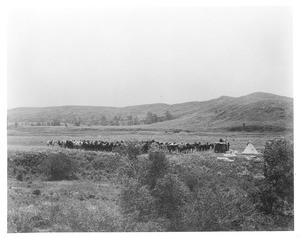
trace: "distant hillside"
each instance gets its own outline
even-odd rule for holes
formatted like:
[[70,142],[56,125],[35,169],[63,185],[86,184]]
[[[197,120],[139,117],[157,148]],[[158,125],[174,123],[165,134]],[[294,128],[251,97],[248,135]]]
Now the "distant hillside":
[[268,93],[254,93],[240,97],[231,97],[223,96],[209,101],[191,102],[170,105],[166,104],[153,104],[124,107],[113,107],[71,106],[32,108],[19,108],[8,110],[8,122],[46,122],[54,118],[58,119],[62,122],[71,122],[77,118],[80,118],[84,124],[98,124],[104,116],[108,121],[117,116],[124,122],[128,116],[136,117],[141,123],[149,111],[155,114],[159,117],[163,117],[168,110],[176,119],[156,123],[148,125],[139,125],[139,127],[158,129],[177,129],[197,131],[204,130],[218,129],[235,131],[242,130],[269,130],[271,131],[276,130],[293,129],[293,99]]

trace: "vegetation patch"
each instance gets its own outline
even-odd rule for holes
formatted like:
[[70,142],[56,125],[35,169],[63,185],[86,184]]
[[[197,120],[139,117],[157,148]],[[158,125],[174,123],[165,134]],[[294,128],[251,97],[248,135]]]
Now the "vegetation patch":
[[169,155],[155,147],[151,148],[149,154],[141,154],[141,148],[133,141],[123,150],[116,152],[107,152],[63,150],[38,152],[8,151],[8,232],[25,232],[74,231],[81,232],[90,231],[94,232],[105,231],[258,231],[281,230],[293,230],[294,212],[293,187],[293,144],[285,139],[267,141],[262,161],[247,160],[241,156],[236,157],[233,163],[217,160],[213,151]]
[[[167,159],[163,153],[158,151],[150,152],[147,163],[141,171],[136,167],[129,167],[138,172],[128,177],[123,178],[124,185],[121,194],[121,207],[125,216],[131,216],[136,222],[141,221],[148,222],[162,220],[166,231],[237,231],[268,230],[293,230],[293,201],[287,195],[291,190],[292,178],[287,176],[292,174],[290,163],[286,163],[288,170],[275,172],[278,179],[277,185],[268,177],[268,166],[279,168],[267,156],[274,158],[282,156],[286,157],[283,161],[292,161],[292,152],[288,153],[291,149],[288,142],[282,141],[274,145],[270,152],[268,143],[266,147],[265,158],[265,164],[238,158],[234,163],[218,161],[212,156],[211,151],[202,155],[187,155],[182,157],[180,162]],[[278,202],[282,205],[279,212],[265,212],[266,202],[271,202],[274,209],[279,209]],[[288,185],[288,189],[281,185],[284,184]],[[269,187],[272,187],[272,193],[270,193]]]
[[271,125],[244,125],[240,126],[235,126],[226,128],[227,131],[234,132],[280,132],[287,131],[288,129],[284,127]]

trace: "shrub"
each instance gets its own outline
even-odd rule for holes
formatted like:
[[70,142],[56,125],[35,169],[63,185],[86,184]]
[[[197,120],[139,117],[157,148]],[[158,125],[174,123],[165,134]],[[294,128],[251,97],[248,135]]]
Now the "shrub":
[[127,157],[122,157],[121,160],[121,164],[117,170],[116,171],[117,177],[119,180],[119,182],[127,184],[128,177],[137,180],[142,185],[140,186],[146,185],[148,180],[147,178],[148,174],[147,173],[149,169],[149,160],[148,160],[144,158],[138,158],[135,160],[131,160]]
[[[164,154],[158,150],[151,150],[148,157],[139,156],[136,160],[125,159],[127,165],[122,167],[132,172],[127,174],[121,194],[121,207],[126,218],[130,217],[132,220],[127,230],[151,231],[155,230],[182,231],[207,231],[272,230],[291,230],[293,219],[287,214],[293,214],[293,147],[291,143],[282,140],[270,141],[266,146],[264,166],[250,161],[236,159],[235,163],[229,163],[212,160],[209,155],[202,157],[190,155],[187,159],[183,158],[177,161],[168,161]],[[162,219],[163,223],[156,227],[158,219]],[[263,168],[266,169],[262,177]],[[131,224],[140,224],[135,226]]]
[[[123,174],[123,188],[120,197],[120,203],[124,214],[128,217],[128,216],[136,222],[140,224],[135,227],[130,228],[131,230],[148,231],[146,230],[153,231],[157,225],[157,230],[163,230],[165,229],[163,225],[158,225],[156,221],[159,219],[157,205],[157,198],[153,194],[153,189],[155,188],[157,180],[164,177],[167,172],[168,162],[164,154],[159,151],[151,151],[148,157],[139,158],[132,160],[127,157],[123,158],[123,165],[119,173]],[[169,222],[161,215],[160,217],[165,221],[164,224]]]
[[163,218],[167,218],[170,222],[169,230],[174,231],[179,230],[181,221],[182,219],[180,211],[181,207],[189,201],[190,195],[188,187],[179,179],[177,175],[173,174],[166,174],[163,178],[159,179],[153,192],[153,195],[155,199],[156,207],[158,215]]
[[150,165],[148,171],[148,177],[147,175],[148,182],[147,182],[150,187],[150,189],[154,189],[154,188],[156,185],[156,180],[163,177],[167,172],[168,168],[168,161],[164,153],[160,151],[151,151],[149,154],[149,159]]
[[122,179],[123,179],[124,176],[128,178],[133,178],[138,180],[143,179],[148,179],[144,176],[147,176],[148,166],[149,162],[147,159],[139,157],[141,153],[142,149],[140,145],[136,142],[135,141],[131,141],[126,143],[126,145],[119,148],[117,152],[121,155],[120,159],[121,163],[119,164],[118,171],[118,177]]
[[96,170],[103,170],[105,167],[105,161],[101,158],[96,158],[90,163],[92,163],[92,167]]
[[39,167],[42,162],[47,156],[45,153],[39,152],[27,152],[21,151],[23,152],[17,151],[8,151],[8,165],[7,163],[8,169],[8,175],[11,176],[15,176],[17,172],[18,172],[22,171],[24,176],[25,173],[30,176],[35,175],[40,172]]
[[247,219],[257,213],[254,208],[250,198],[245,195],[245,191],[237,187],[229,188],[225,188],[220,185],[217,179],[211,178],[211,183],[198,188],[193,195],[192,199],[181,208],[182,218],[180,225],[182,230],[189,231],[228,231],[251,230],[255,229],[246,223],[249,221]]
[[265,146],[264,157],[264,172],[265,180],[263,186],[261,186],[260,198],[262,203],[261,209],[265,212],[269,214],[279,214],[286,215],[293,211],[294,195],[294,179],[293,172],[294,174],[293,165],[293,144],[287,140],[279,139],[268,141]]
[[98,171],[104,171],[107,173],[112,174],[117,170],[121,163],[121,157],[120,155],[111,153],[111,154],[100,155],[96,157],[89,163],[86,164],[91,164],[92,168],[93,168]]
[[75,177],[76,173],[78,169],[77,163],[74,159],[67,157],[67,155],[61,152],[57,154],[50,154],[44,161],[41,167],[42,172],[46,175],[49,180],[62,180],[67,179],[65,180],[77,178]]
[[141,186],[141,185],[137,180],[133,179],[128,179],[121,192],[121,206],[123,211],[125,215],[131,214],[136,221],[146,222],[148,221],[156,216],[155,205],[155,201],[153,197],[151,196],[149,188],[146,186]]

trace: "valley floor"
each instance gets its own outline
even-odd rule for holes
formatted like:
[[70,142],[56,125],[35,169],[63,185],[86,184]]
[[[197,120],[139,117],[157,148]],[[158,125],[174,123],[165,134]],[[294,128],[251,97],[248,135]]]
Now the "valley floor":
[[8,149],[18,148],[27,150],[34,149],[38,149],[46,146],[48,140],[87,140],[118,141],[122,141],[135,140],[140,141],[153,140],[161,142],[191,143],[196,142],[206,143],[207,142],[212,143],[217,142],[221,138],[231,143],[231,149],[241,152],[245,147],[248,141],[251,141],[257,150],[263,151],[266,141],[270,139],[279,138],[287,138],[293,141],[293,134],[289,133],[263,133],[221,132],[223,131],[217,132],[192,132],[180,131],[176,133],[171,131],[159,130],[144,130],[140,128],[134,129],[130,127],[75,127],[70,126],[66,128],[65,127],[45,126],[20,126],[17,128],[10,128],[7,135],[8,145]]

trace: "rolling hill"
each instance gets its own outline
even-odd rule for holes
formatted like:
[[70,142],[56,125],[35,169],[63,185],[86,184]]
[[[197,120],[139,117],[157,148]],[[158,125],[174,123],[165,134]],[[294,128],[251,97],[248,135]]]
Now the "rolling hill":
[[144,119],[149,111],[161,117],[168,111],[175,117],[175,119],[147,125],[138,125],[132,127],[141,127],[151,129],[176,129],[197,131],[206,130],[270,130],[268,131],[278,130],[293,129],[293,99],[288,97],[281,96],[267,93],[257,92],[245,96],[235,97],[222,96],[218,98],[206,101],[199,101],[176,104],[171,105],[167,104],[153,104],[123,107],[82,106],[39,107],[17,108],[8,110],[8,122],[37,122],[41,121],[45,122],[50,120],[56,118],[63,122],[69,122],[75,118],[81,118],[83,124],[93,124],[99,120],[104,115],[109,120],[116,116],[123,118],[130,116],[137,117],[141,120]]

